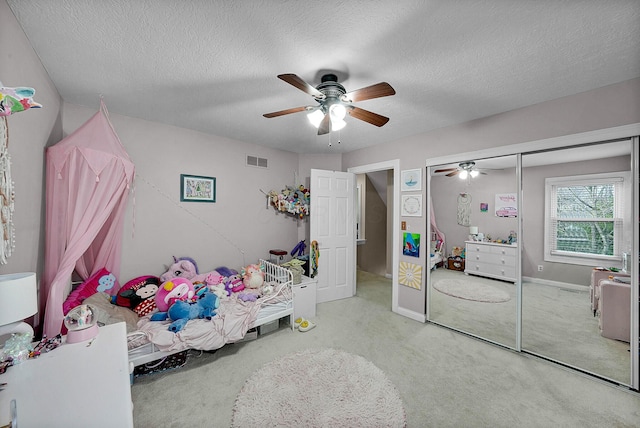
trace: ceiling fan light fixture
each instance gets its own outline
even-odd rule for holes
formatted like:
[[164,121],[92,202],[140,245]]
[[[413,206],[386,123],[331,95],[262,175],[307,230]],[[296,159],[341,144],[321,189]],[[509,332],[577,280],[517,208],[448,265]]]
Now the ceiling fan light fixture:
[[307,117],[310,122],[315,128],[319,128],[320,124],[324,118],[324,114],[321,109],[316,109],[311,112],[307,114]]
[[463,180],[467,179],[468,175],[469,175],[468,171],[464,170],[462,170],[459,175],[458,175],[461,180]]
[[332,121],[337,119],[338,120],[342,120],[345,118],[346,114],[346,109],[344,105],[340,104],[333,104],[330,109],[331,117]]
[[473,178],[477,177],[479,175],[479,171],[475,170],[473,170],[470,172],[470,176]]
[[338,131],[342,129],[346,126],[346,122],[344,120],[337,118],[332,117],[331,120],[331,130],[334,131]]

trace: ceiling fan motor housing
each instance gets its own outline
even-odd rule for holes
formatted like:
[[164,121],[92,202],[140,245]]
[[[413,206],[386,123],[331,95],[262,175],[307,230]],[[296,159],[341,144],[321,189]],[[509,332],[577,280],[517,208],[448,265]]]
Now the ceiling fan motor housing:
[[[315,88],[319,91],[324,94],[326,98],[327,104],[333,104],[340,101],[340,97],[341,97],[346,93],[346,89],[342,85],[337,82],[337,76],[334,74],[327,74],[321,77],[321,83]],[[320,97],[315,99],[318,101],[321,101]]]

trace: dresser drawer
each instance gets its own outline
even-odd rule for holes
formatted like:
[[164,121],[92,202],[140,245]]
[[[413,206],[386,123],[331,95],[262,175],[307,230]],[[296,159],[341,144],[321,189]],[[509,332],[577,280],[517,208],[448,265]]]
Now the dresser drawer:
[[492,254],[498,254],[506,256],[514,257],[515,258],[517,252],[517,248],[512,246],[501,245],[499,246],[491,246],[489,247]]
[[511,281],[515,281],[515,267],[513,266],[489,264],[488,263],[468,262],[465,268],[465,273],[470,274],[484,276],[497,279],[501,279]]
[[472,261],[492,264],[503,265],[515,265],[515,256],[507,256],[495,253],[475,253],[467,256],[467,261]]
[[470,254],[483,253],[490,253],[491,251],[490,247],[486,245],[483,244],[467,243],[466,250],[466,257],[469,257]]

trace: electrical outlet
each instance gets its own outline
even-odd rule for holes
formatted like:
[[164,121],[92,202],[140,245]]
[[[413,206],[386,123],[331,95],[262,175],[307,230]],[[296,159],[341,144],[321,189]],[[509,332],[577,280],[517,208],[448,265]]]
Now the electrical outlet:
[[543,265],[538,265],[538,271],[541,272],[543,271]]

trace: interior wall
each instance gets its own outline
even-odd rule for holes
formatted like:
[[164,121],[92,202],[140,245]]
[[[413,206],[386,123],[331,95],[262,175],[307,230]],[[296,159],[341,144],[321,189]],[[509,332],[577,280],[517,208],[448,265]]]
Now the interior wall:
[[42,108],[24,111],[7,117],[9,133],[9,153],[11,157],[11,170],[15,193],[14,224],[16,246],[6,265],[0,265],[0,274],[24,272],[35,272],[39,281],[44,268],[44,214],[45,206],[44,193],[45,147],[59,141],[62,135],[61,114],[61,98],[10,9],[5,0],[0,0],[0,79],[5,87],[27,86],[36,89],[34,100],[42,104]]
[[[626,125],[640,122],[640,77],[589,91],[529,106],[503,113],[397,140],[386,144],[345,153],[342,159],[344,169],[399,158],[401,170],[423,168],[427,159],[521,143]],[[415,314],[425,314],[426,291],[399,286],[398,295],[398,307]],[[426,229],[426,214],[423,209],[423,218],[403,217],[399,221],[408,220],[407,226],[411,232],[424,234]],[[418,259],[410,261],[425,266],[425,258]],[[423,200],[426,201],[426,186],[422,187]],[[400,224],[395,224],[394,228],[400,228]],[[401,247],[394,250],[401,251]]]
[[[261,258],[269,258],[269,249],[277,248],[292,249],[297,242],[298,218],[278,212],[268,205],[264,192],[277,191],[292,183],[298,163],[298,154],[276,150],[184,129],[114,114],[110,114],[114,128],[136,167],[135,189],[132,193],[125,218],[121,282],[146,274],[162,274],[174,257],[188,256],[196,260],[202,272],[222,266],[238,269]],[[180,174],[216,177],[216,203],[180,202]],[[74,131],[97,110],[64,103],[64,131],[66,135]],[[246,166],[247,154],[268,159],[268,169]]]
[[[357,246],[357,264],[361,270],[383,276],[387,274],[387,268],[386,264],[387,256],[387,207],[385,201],[383,201],[367,174],[364,174],[366,182],[365,190],[366,196],[364,199],[366,216],[365,218],[366,242]],[[385,184],[386,182],[386,170],[385,173]]]
[[391,278],[393,270],[393,253],[395,249],[392,244],[393,242],[393,215],[394,203],[393,199],[394,195],[394,174],[393,170],[387,170],[387,189],[386,196],[387,200],[386,202],[387,214],[386,237],[386,271],[385,276]]
[[[487,175],[480,175],[469,182],[460,179],[456,176],[450,178],[443,175],[432,176],[431,180],[432,196],[435,217],[438,229],[446,235],[446,252],[448,256],[454,246],[464,248],[469,236],[469,226],[458,225],[458,198],[462,192],[471,198],[471,206],[470,225],[478,227],[479,232],[494,239],[507,239],[511,231],[517,231],[517,218],[496,217],[495,212],[495,194],[510,193],[516,193],[517,187],[515,172],[515,157],[513,169],[488,171]],[[484,213],[480,209],[480,203],[488,203],[488,210]]]
[[[591,266],[586,266],[544,261],[545,178],[552,177],[558,177],[596,173],[627,171],[630,166],[630,156],[615,157],[589,161],[565,163],[561,164],[523,168],[522,176],[523,186],[523,209],[526,214],[523,218],[523,234],[526,241],[525,249],[522,260],[522,276],[588,286],[590,284]],[[542,272],[537,271],[538,264],[544,267]],[[552,152],[549,156],[553,156]]]

